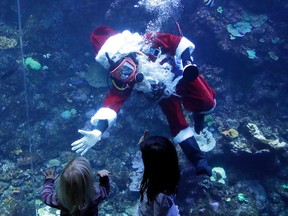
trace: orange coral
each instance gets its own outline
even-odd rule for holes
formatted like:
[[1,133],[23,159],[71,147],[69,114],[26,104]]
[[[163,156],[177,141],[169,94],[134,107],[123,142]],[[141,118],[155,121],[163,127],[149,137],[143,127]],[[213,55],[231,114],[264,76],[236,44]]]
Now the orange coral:
[[226,137],[230,139],[234,139],[238,137],[239,134],[238,131],[232,128],[229,129],[222,132],[222,134]]

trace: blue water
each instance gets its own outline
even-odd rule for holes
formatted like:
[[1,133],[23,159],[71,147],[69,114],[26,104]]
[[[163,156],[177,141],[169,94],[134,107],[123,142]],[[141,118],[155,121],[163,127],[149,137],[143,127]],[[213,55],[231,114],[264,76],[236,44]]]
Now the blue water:
[[[190,39],[196,46],[193,57],[199,68],[200,72],[217,93],[217,107],[206,121],[206,129],[211,132],[216,142],[216,147],[205,154],[212,167],[222,167],[226,172],[225,184],[213,181],[208,178],[195,177],[192,167],[178,147],[182,175],[176,200],[182,215],[287,215],[288,195],[288,156],[287,151],[288,133],[287,97],[288,91],[287,61],[288,45],[287,11],[288,3],[280,0],[250,1],[215,0],[213,7],[206,7],[201,0],[190,0],[158,1],[158,4],[150,0],[135,1],[119,0],[48,1],[20,0],[23,37],[23,47],[24,59],[31,57],[42,65],[40,70],[34,70],[28,67],[24,71],[27,87],[28,107],[25,102],[25,92],[21,70],[21,55],[17,10],[17,1],[2,0],[0,10],[0,95],[0,203],[1,215],[33,215],[46,206],[40,199],[41,187],[44,179],[42,173],[48,167],[53,165],[59,174],[63,165],[76,154],[71,150],[70,144],[81,137],[77,129],[92,129],[89,121],[94,112],[100,107],[111,85],[104,70],[95,62],[93,49],[89,37],[94,28],[101,25],[107,25],[119,31],[128,30],[142,34],[151,31],[166,32],[179,35],[175,20],[179,23],[184,36]],[[100,215],[131,215],[139,197],[139,193],[129,189],[134,170],[132,163],[139,149],[137,143],[144,130],[148,128],[151,133],[171,137],[165,117],[155,103],[134,92],[119,112],[116,124],[105,134],[104,138],[85,155],[90,161],[95,172],[105,168],[112,172],[111,179],[112,188],[110,197],[98,207]],[[255,124],[265,139],[259,140],[246,128],[248,123]],[[232,128],[240,134],[234,139],[229,139],[222,133]],[[247,24],[249,29],[236,29],[238,22]],[[241,201],[236,198],[242,192],[248,201]],[[72,112],[67,119],[60,115],[65,111]],[[96,78],[90,77],[95,71],[99,73]],[[233,28],[233,33],[228,31],[229,23]],[[29,112],[29,125],[25,111]]]

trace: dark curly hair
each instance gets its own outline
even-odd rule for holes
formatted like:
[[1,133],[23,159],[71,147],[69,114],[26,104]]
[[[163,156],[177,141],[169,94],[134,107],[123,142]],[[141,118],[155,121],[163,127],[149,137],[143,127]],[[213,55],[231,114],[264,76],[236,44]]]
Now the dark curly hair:
[[177,191],[177,187],[180,176],[180,170],[178,160],[178,156],[175,148],[172,142],[168,139],[164,137],[160,136],[152,136],[145,139],[144,141],[140,143],[140,147],[142,154],[142,158],[144,165],[144,171],[141,184],[140,190],[141,202],[143,201],[143,197],[146,191],[147,195],[148,201],[154,201],[158,193],[175,194]]

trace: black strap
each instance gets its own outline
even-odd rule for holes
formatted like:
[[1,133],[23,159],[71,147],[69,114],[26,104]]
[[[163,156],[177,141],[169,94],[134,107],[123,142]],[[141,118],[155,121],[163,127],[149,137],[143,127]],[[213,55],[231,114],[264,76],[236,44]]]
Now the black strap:
[[96,129],[102,132],[103,133],[108,127],[108,120],[106,119],[104,120],[99,120],[97,124]]

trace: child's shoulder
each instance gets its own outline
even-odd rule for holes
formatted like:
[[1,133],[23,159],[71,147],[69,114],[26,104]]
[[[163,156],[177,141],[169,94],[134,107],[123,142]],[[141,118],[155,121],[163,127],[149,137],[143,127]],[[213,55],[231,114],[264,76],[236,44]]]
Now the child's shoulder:
[[173,206],[175,194],[168,194],[164,193],[160,193],[156,196],[156,200],[160,203],[167,202],[167,203],[171,203]]

